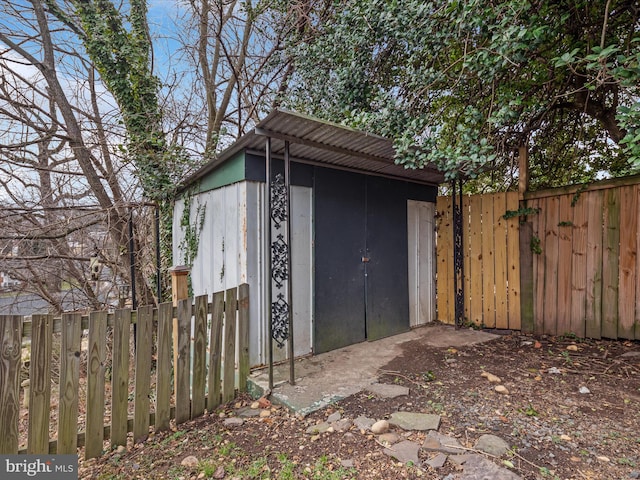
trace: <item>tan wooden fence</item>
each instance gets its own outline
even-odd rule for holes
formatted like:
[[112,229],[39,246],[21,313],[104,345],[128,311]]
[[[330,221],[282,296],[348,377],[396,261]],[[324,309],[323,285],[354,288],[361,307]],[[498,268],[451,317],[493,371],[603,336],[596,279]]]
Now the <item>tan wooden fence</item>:
[[[170,303],[160,304],[159,308],[142,307],[135,311],[124,308],[113,313],[93,312],[86,316],[76,313],[65,313],[59,319],[49,315],[35,315],[29,320],[19,316],[0,316],[0,454],[76,453],[84,445],[85,458],[100,456],[108,440],[110,446],[125,445],[130,431],[134,442],[145,440],[152,426],[157,432],[169,428],[170,420],[181,423],[234,398],[236,390],[245,390],[249,367],[249,297],[248,284],[239,287],[213,294],[210,301],[207,295],[178,301],[176,308]],[[20,388],[26,375],[29,381],[28,388]],[[28,368],[21,364],[26,352],[29,363]],[[136,324],[135,347],[131,332]]]
[[540,212],[528,217],[531,227],[533,244],[539,245],[538,254],[533,254],[533,331],[557,336],[570,333],[582,338],[640,339],[640,284],[638,251],[640,247],[639,227],[640,177],[630,177],[596,183],[586,188],[572,187],[526,194],[527,206]]
[[[542,334],[559,335],[572,334],[582,338],[640,339],[640,192],[640,176],[598,182],[585,186],[574,186],[524,194],[524,201],[519,202],[517,193],[465,196],[463,204],[465,295],[464,315],[467,321],[490,328],[505,328]],[[453,241],[450,197],[438,197],[437,204],[437,296],[438,320],[454,324],[453,280]],[[527,215],[505,218],[506,211],[518,211]]]
[[[465,299],[464,306],[464,317],[468,323],[489,328],[508,329],[520,329],[520,275],[518,217],[505,219],[505,212],[518,210],[518,193],[509,193],[464,196],[462,214],[463,222],[464,280]],[[454,323],[453,238],[451,197],[440,196],[437,200],[437,303],[438,319],[445,323]]]

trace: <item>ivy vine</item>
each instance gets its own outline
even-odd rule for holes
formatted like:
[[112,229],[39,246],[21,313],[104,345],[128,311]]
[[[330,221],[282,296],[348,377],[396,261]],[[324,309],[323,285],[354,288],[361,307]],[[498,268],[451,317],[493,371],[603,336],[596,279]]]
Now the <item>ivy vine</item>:
[[193,223],[191,223],[193,198],[193,192],[190,191],[183,197],[184,205],[180,221],[180,226],[183,232],[183,237],[179,245],[179,249],[183,255],[183,264],[192,267],[198,252],[200,237],[206,217],[206,204],[198,204],[196,210]]

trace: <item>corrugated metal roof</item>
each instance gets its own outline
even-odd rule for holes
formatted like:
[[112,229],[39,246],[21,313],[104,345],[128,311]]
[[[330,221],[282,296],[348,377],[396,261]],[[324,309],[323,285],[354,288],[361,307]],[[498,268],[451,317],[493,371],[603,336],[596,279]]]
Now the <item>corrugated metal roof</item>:
[[265,154],[266,136],[271,137],[272,154],[275,158],[284,156],[285,141],[289,141],[290,159],[294,161],[348,170],[435,185],[441,183],[445,177],[433,166],[421,169],[407,169],[394,163],[394,149],[389,139],[293,112],[275,109],[252,130],[196,172],[184,182],[185,187],[202,178],[242,150]]

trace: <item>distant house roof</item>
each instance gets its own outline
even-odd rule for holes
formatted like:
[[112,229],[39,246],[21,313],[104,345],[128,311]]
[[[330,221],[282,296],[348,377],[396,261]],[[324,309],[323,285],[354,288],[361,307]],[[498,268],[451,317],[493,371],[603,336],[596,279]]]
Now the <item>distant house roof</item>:
[[419,169],[407,169],[395,163],[392,143],[389,139],[297,113],[281,110],[274,110],[253,129],[188,178],[183,185],[187,186],[203,178],[222,164],[243,150],[261,155],[265,154],[267,137],[272,138],[271,147],[272,155],[277,158],[284,155],[285,141],[289,141],[290,158],[294,161],[376,175],[434,185],[441,184],[445,177],[432,165]]

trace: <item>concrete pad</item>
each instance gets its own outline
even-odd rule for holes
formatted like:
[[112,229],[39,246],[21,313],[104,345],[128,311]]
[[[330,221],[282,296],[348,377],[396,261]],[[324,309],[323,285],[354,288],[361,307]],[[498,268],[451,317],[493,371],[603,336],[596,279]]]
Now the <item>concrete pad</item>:
[[357,393],[377,382],[379,369],[403,353],[402,347],[404,343],[412,341],[435,347],[459,347],[493,340],[499,336],[482,331],[469,329],[455,330],[454,326],[435,324],[413,329],[405,333],[371,342],[364,342],[318,355],[301,358],[295,361],[295,385],[289,384],[289,363],[274,366],[274,391],[268,392],[268,367],[253,371],[248,380],[249,393],[255,398],[269,393],[271,401],[284,405],[303,416],[327,406],[332,403]]

